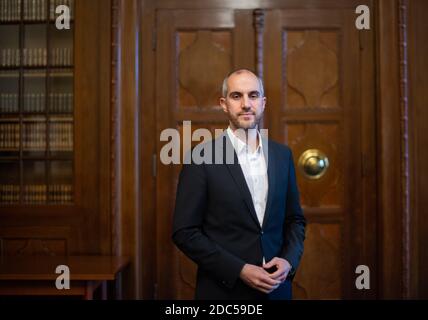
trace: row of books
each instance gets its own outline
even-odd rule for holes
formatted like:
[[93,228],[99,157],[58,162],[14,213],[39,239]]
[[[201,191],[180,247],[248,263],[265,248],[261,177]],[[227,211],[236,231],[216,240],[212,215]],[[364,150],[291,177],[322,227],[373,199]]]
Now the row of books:
[[[69,93],[49,93],[48,97],[49,111],[55,113],[68,113],[72,112],[73,108],[73,94]],[[26,112],[44,112],[46,105],[46,95],[43,93],[31,93],[27,94],[24,94],[23,111]],[[2,93],[0,95],[0,113],[15,113],[19,112],[18,94]]]
[[[69,203],[73,201],[72,185],[60,184],[55,184],[51,185],[24,185],[23,188],[23,195],[22,195],[24,203],[47,203],[49,200],[49,203],[54,204]],[[0,203],[4,204],[8,204],[19,203],[20,193],[20,187],[17,185],[0,185]]]
[[[48,63],[47,58],[47,48],[23,48],[22,51],[22,65],[32,67],[46,67]],[[73,63],[73,50],[69,48],[50,48],[49,65],[52,66],[58,67],[67,66],[71,66]],[[20,49],[16,48],[6,48],[0,50],[0,67],[19,67],[21,64],[21,54]]]
[[49,2],[49,19],[53,20],[59,16],[62,12],[56,14],[56,8],[61,5],[67,5],[70,11],[70,19],[73,19],[74,7],[74,0],[0,0],[0,22],[18,21],[21,20],[21,13],[23,9],[23,17],[24,21],[42,21],[46,20],[47,16],[47,6]]
[[[22,131],[23,135],[22,144],[24,151],[43,151],[47,149],[46,132],[46,123],[41,122],[39,123],[23,123]],[[49,146],[51,151],[73,151],[73,123],[51,123],[49,129]],[[21,129],[19,124],[1,123],[0,126],[0,151],[18,151],[21,143]]]

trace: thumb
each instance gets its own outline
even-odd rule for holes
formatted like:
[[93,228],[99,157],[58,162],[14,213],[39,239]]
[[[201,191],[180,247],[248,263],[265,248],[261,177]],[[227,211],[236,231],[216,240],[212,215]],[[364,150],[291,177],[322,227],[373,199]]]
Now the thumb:
[[263,267],[264,268],[268,269],[269,268],[273,267],[275,265],[275,261],[273,259],[271,260],[267,263],[264,264]]

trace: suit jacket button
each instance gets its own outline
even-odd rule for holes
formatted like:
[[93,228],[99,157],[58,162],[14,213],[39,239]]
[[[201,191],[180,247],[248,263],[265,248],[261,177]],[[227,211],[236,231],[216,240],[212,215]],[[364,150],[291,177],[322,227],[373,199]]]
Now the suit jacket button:
[[260,233],[262,236],[264,233],[263,229]]

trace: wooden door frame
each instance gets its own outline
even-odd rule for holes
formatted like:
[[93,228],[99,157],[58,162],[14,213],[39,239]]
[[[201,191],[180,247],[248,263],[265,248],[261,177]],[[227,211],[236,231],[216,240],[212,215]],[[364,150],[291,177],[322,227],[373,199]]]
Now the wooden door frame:
[[378,222],[379,254],[378,258],[380,297],[386,299],[393,299],[408,298],[414,289],[410,287],[411,244],[410,238],[411,215],[409,206],[408,128],[407,130],[408,118],[407,103],[408,99],[407,66],[407,21],[406,17],[408,5],[406,0],[377,0],[375,9],[376,39],[377,91],[377,111],[378,123],[377,146],[378,206],[379,218]]
[[[152,200],[146,198],[143,206],[143,192],[150,188],[150,184],[141,181],[150,181],[145,170],[147,166],[141,165],[150,156],[142,152],[144,148],[149,148],[146,143],[151,144],[149,140],[142,140],[148,126],[146,120],[142,115],[145,111],[141,109],[142,90],[141,83],[142,68],[141,63],[141,46],[142,41],[141,30],[141,1],[135,0],[111,0],[111,11],[112,15],[111,24],[111,106],[110,136],[111,148],[110,161],[111,165],[110,178],[111,189],[110,194],[110,202],[111,214],[110,219],[112,243],[111,252],[115,255],[125,255],[131,257],[131,265],[123,280],[124,298],[131,299],[137,299],[146,298],[143,293],[143,276],[146,271],[143,267],[142,260],[147,255],[142,246],[143,237],[148,238],[143,227],[151,225],[143,220],[150,215],[142,215],[143,212],[152,212],[151,208],[146,208]],[[151,194],[150,190],[147,195]]]
[[[130,73],[121,66],[128,62],[121,56],[122,64],[113,55],[112,66],[111,160],[112,164],[111,181],[112,241],[125,246],[136,237],[122,237],[123,222],[117,217],[127,217],[141,227],[140,243],[129,251],[137,262],[134,266],[135,273],[132,278],[141,289],[134,297],[151,298],[156,297],[155,287],[156,267],[152,262],[141,263],[156,260],[156,250],[152,240],[154,236],[151,230],[156,230],[155,180],[152,174],[155,149],[153,137],[155,118],[154,110],[155,96],[155,71],[154,66],[155,8],[171,8],[171,1],[112,0],[112,32],[120,37],[112,39],[112,53],[120,49],[129,57],[139,51],[139,58],[132,60],[133,64],[138,63],[138,74]],[[409,197],[407,155],[405,147],[408,143],[406,127],[406,105],[407,91],[399,83],[405,83],[404,73],[400,71],[400,62],[407,62],[404,55],[400,53],[400,48],[404,48],[406,38],[400,32],[399,25],[407,25],[399,10],[407,10],[407,0],[373,0],[372,20],[375,30],[376,74],[375,94],[376,98],[377,131],[376,140],[377,162],[375,169],[377,182],[377,213],[378,283],[379,293],[378,298],[398,298],[405,297],[412,291],[409,286],[410,246],[408,230],[410,215],[408,204]],[[133,119],[133,115],[139,118],[139,129],[134,126],[130,131],[134,144],[137,157],[126,157],[121,147],[121,124],[127,125],[124,119]],[[299,1],[291,1],[285,5],[275,1],[265,2],[251,1],[247,3],[238,3],[238,9],[277,8],[296,5]],[[130,179],[133,191],[125,199],[135,205],[127,206],[122,196],[125,192],[118,183],[121,178],[121,186],[125,186]],[[209,2],[198,1],[197,7],[208,8],[227,6],[223,1]],[[133,18],[128,22],[120,8],[131,11],[129,6],[136,8]],[[119,97],[130,92],[123,85],[125,80],[133,89],[133,99],[122,99]],[[195,4],[188,1],[182,1],[181,8],[193,8]],[[140,35],[137,42],[133,32],[137,31]],[[131,41],[132,45],[125,46],[126,41]],[[141,92],[136,92],[134,88],[139,88]],[[150,45],[141,45],[149,41]],[[327,8],[329,2],[324,2]],[[125,168],[131,168],[129,173]]]

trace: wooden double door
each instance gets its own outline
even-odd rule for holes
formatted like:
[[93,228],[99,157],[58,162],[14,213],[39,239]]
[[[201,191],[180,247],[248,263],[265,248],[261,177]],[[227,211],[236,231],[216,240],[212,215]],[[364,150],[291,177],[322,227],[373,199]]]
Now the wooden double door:
[[[160,133],[167,128],[176,128],[183,134],[183,121],[191,121],[191,130],[206,128],[212,131],[226,128],[229,122],[219,107],[220,87],[225,75],[235,68],[250,68],[264,78],[267,103],[263,126],[268,129],[270,138],[288,145],[293,152],[304,214],[308,222],[304,254],[293,286],[295,299],[375,298],[377,294],[376,281],[376,205],[374,168],[375,162],[374,52],[372,31],[360,31],[355,28],[355,8],[352,1],[344,1],[336,7],[307,6],[305,0],[288,7],[254,9],[250,8],[190,8],[180,7],[156,8],[155,56],[156,60],[156,133],[158,154],[166,142],[159,142]],[[179,165],[164,165],[158,160],[156,179],[156,234],[157,298],[192,298],[195,284],[196,266],[175,247],[171,240],[171,227]],[[357,265],[367,265],[370,270],[370,290],[358,290],[355,285]]]

